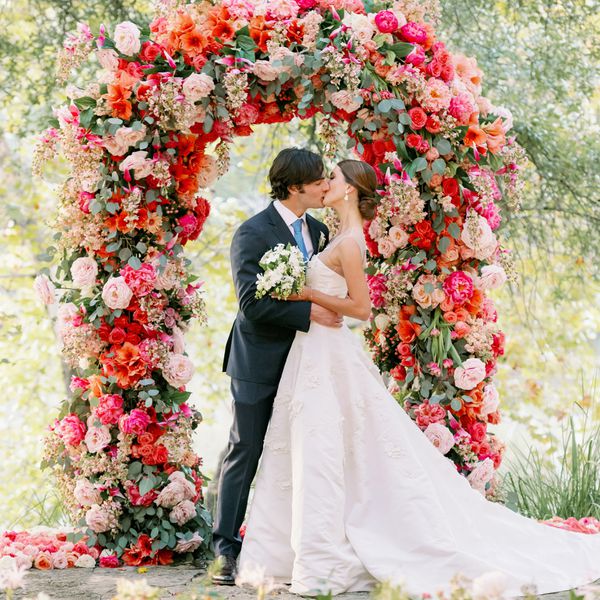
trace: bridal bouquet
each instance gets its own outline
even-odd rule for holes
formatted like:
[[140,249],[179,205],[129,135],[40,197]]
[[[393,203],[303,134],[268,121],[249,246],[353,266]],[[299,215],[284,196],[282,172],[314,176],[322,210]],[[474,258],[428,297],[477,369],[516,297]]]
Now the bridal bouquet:
[[264,272],[257,275],[257,288],[255,296],[258,300],[268,294],[280,299],[285,299],[291,295],[299,293],[305,285],[305,260],[300,250],[296,246],[279,244],[274,248],[268,251],[263,255],[259,263]]

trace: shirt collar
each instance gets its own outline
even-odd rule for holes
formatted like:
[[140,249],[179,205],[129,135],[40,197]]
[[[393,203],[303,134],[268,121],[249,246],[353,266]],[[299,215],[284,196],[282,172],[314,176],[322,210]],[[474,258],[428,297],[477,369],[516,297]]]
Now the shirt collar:
[[276,209],[288,227],[292,227],[292,224],[300,218],[306,225],[306,213],[299,217],[279,200],[275,200],[273,204]]

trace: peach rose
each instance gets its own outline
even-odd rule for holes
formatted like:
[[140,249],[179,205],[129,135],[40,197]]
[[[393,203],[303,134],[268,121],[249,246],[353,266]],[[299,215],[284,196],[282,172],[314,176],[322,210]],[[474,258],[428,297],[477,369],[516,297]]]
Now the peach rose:
[[127,285],[123,276],[113,277],[108,279],[103,288],[102,294],[102,298],[106,306],[114,310],[127,308],[133,295],[132,290]]
[[113,38],[117,49],[121,53],[127,56],[132,56],[140,51],[141,47],[140,35],[140,31],[136,25],[129,21],[124,21],[116,26]]
[[384,258],[388,258],[393,255],[397,248],[394,242],[388,237],[384,237],[378,241],[378,251]]
[[436,448],[444,455],[450,451],[454,445],[454,439],[453,435],[447,427],[441,423],[430,423],[424,431],[425,435]]
[[485,486],[492,478],[494,474],[494,464],[491,458],[487,458],[477,465],[467,477],[468,480],[472,488],[485,495]]
[[186,385],[191,379],[194,372],[194,368],[193,364],[189,358],[183,354],[171,353],[168,357],[163,372],[163,376],[170,385],[177,388]]
[[331,94],[330,99],[332,103],[335,107],[350,113],[354,112],[359,109],[362,104],[362,97],[356,92],[352,92],[348,90],[340,90]]
[[34,281],[34,287],[39,297],[45,305],[54,304],[56,299],[55,296],[55,288],[50,280],[47,275],[43,274],[37,276]]
[[98,271],[98,266],[96,260],[90,257],[80,257],[75,260],[71,266],[70,270],[73,283],[74,286],[81,289],[85,287],[94,285],[95,284]]
[[185,500],[175,505],[171,512],[169,517],[170,521],[176,523],[181,526],[182,525],[191,519],[196,516],[196,506],[191,500]]
[[95,504],[86,512],[85,519],[86,523],[91,530],[97,533],[101,533],[109,530],[117,525],[117,521],[114,515],[105,510],[101,505]]
[[141,179],[147,177],[152,171],[154,164],[152,160],[147,159],[148,153],[145,151],[135,151],[124,159],[119,166],[119,170],[123,172],[130,170],[134,170],[134,175],[136,179]]
[[436,276],[431,274],[429,275],[421,275],[418,280],[412,291],[413,299],[423,308],[437,307],[444,300],[445,296],[443,289],[439,286]]
[[190,102],[195,102],[204,98],[208,97],[215,87],[214,80],[209,76],[203,73],[193,73],[184,80],[183,87],[183,92],[186,98]]
[[144,127],[136,130],[130,127],[121,127],[116,132],[114,136],[110,136],[104,139],[103,144],[106,149],[114,156],[122,156],[127,152],[129,148],[133,146],[140,141],[143,140],[146,135],[146,128]]
[[257,60],[254,65],[253,72],[257,77],[263,81],[272,81],[276,80],[279,76],[283,69],[280,67],[276,67],[269,61],[262,60]]
[[402,248],[406,246],[409,240],[409,236],[407,232],[402,228],[398,226],[394,226],[390,228],[388,234],[390,239],[394,244],[398,248]]
[[501,287],[506,282],[507,278],[506,273],[502,266],[498,265],[487,265],[482,268],[479,278],[479,287],[484,290],[491,289],[495,289]]
[[106,447],[111,442],[111,434],[107,426],[103,425],[99,427],[90,427],[86,433],[84,441],[90,453],[97,453]]
[[46,551],[41,551],[35,558],[33,564],[34,567],[41,570],[49,570],[53,568],[52,558],[50,553]]
[[204,540],[205,539],[196,532],[194,532],[191,538],[187,540],[182,538],[178,543],[174,550],[174,551],[178,553],[182,553],[191,552],[195,550],[201,545]]
[[455,384],[459,389],[470,390],[474,388],[485,379],[486,373],[486,369],[485,364],[479,358],[469,358],[460,366],[456,368],[454,374]]

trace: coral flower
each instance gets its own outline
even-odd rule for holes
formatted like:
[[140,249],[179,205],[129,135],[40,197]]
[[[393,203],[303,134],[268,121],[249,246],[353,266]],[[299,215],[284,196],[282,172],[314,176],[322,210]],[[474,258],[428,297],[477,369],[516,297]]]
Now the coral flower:
[[130,119],[132,114],[132,105],[127,99],[132,95],[132,91],[118,84],[114,85],[107,85],[107,90],[108,90],[106,95],[107,101],[111,109],[113,117],[120,118],[126,121]]

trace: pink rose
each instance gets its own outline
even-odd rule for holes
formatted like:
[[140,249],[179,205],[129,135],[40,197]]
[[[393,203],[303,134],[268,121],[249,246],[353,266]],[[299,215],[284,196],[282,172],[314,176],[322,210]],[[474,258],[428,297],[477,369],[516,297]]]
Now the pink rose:
[[468,225],[464,227],[461,235],[461,239],[467,247],[475,251],[475,256],[480,260],[484,260],[492,255],[496,248],[497,244],[496,238],[490,226],[485,218],[476,214],[477,225],[473,230]]
[[459,389],[470,390],[476,387],[479,383],[483,381],[486,376],[486,366],[479,358],[469,358],[460,366],[456,368],[454,374],[455,384]]
[[98,272],[98,266],[96,260],[90,257],[80,257],[75,260],[71,266],[70,272],[72,277],[73,285],[78,288],[81,288],[94,285],[96,283],[96,279]]
[[100,556],[99,562],[99,566],[105,568],[115,568],[119,567],[119,559],[115,554]]
[[485,290],[490,289],[495,289],[501,287],[506,282],[507,278],[505,270],[499,265],[486,265],[481,270],[481,274],[479,278],[479,284],[481,288]]
[[367,275],[367,280],[371,301],[375,308],[381,308],[385,302],[383,295],[388,291],[386,284],[387,279],[385,275],[380,273],[375,275]]
[[55,431],[63,441],[66,444],[74,446],[79,445],[85,436],[86,429],[85,425],[76,414],[71,413],[58,422],[55,427]]
[[65,552],[61,551],[57,551],[51,555],[52,559],[53,567],[56,569],[65,569],[67,566],[67,556]]
[[174,471],[169,477],[170,482],[159,494],[155,501],[155,503],[166,508],[171,508],[185,500],[192,500],[196,495],[196,490],[194,484],[187,479],[181,471]]
[[100,397],[98,405],[95,410],[97,417],[103,425],[109,425],[118,423],[119,419],[123,414],[123,398],[117,394],[106,394]]
[[187,384],[193,376],[194,368],[193,364],[189,358],[182,354],[171,353],[168,357],[163,372],[163,376],[168,383],[174,387],[178,388]]
[[425,435],[436,448],[444,455],[450,451],[454,445],[454,438],[452,432],[444,425],[438,422],[429,424],[424,432]]
[[388,10],[383,10],[376,14],[374,21],[376,25],[380,32],[385,33],[391,33],[395,32],[398,28],[399,24],[398,20],[396,16],[392,11]]
[[196,506],[191,500],[185,500],[174,506],[169,516],[169,521],[176,523],[181,526],[191,519],[196,516]]
[[132,56],[140,51],[141,47],[140,36],[140,31],[134,23],[128,21],[124,21],[116,26],[113,39],[116,47],[119,52],[127,56]]
[[112,277],[108,279],[103,288],[102,294],[102,298],[106,306],[114,310],[119,309],[125,309],[129,304],[133,295],[132,291],[128,286],[124,279],[121,275],[120,277]]
[[377,246],[378,244],[378,251],[384,258],[388,258],[396,252],[397,248],[396,244],[388,237],[384,237],[379,240]]
[[156,269],[150,263],[143,263],[138,269],[134,269],[129,265],[127,265],[120,270],[120,274],[124,279],[126,284],[136,296],[141,297],[148,295],[154,288],[157,277]]
[[34,281],[34,287],[39,297],[45,305],[49,305],[55,303],[55,288],[50,280],[47,275],[43,274],[37,276]]
[[439,404],[429,404],[429,400],[427,400],[415,407],[415,422],[420,428],[424,428],[434,423],[444,422],[446,415],[446,410]]
[[122,127],[118,129],[114,136],[108,136],[103,142],[105,148],[114,156],[123,156],[128,150],[132,146],[145,138],[146,134],[146,129],[144,125],[142,128],[135,130],[130,127]]
[[85,436],[85,443],[90,453],[97,453],[106,447],[111,442],[111,434],[108,427],[103,425],[99,427],[90,426]]
[[443,286],[444,291],[447,297],[451,299],[454,304],[460,306],[473,297],[474,291],[474,286],[472,278],[465,271],[455,271],[448,276],[444,281]]
[[122,432],[126,434],[139,435],[145,431],[151,420],[148,414],[142,409],[134,408],[130,413],[122,415],[119,420],[119,427]]
[[469,432],[471,437],[474,441],[479,443],[483,441],[486,436],[486,432],[487,428],[485,423],[478,421],[472,424],[469,428]]
[[187,100],[192,103],[202,99],[208,97],[215,87],[215,83],[211,77],[203,73],[193,73],[184,80],[183,87],[183,92]]

